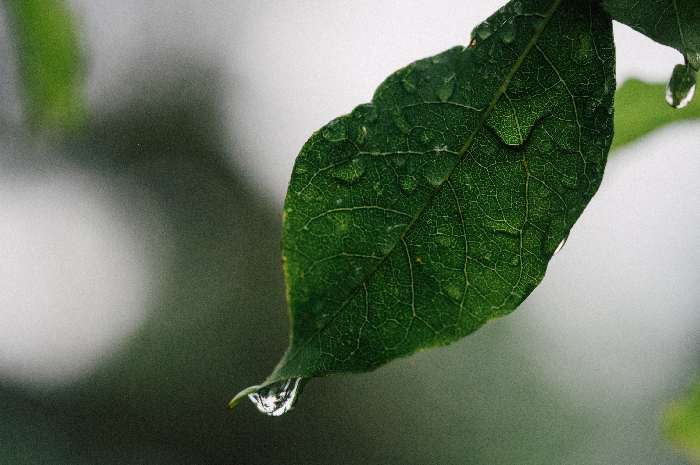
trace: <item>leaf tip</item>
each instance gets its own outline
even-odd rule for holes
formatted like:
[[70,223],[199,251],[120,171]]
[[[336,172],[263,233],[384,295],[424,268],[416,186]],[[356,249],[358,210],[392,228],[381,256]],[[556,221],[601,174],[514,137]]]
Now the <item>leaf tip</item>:
[[241,391],[232,398],[229,402],[227,406],[228,410],[233,410],[241,401],[249,395],[259,390],[262,386],[254,385],[256,386],[251,386]]

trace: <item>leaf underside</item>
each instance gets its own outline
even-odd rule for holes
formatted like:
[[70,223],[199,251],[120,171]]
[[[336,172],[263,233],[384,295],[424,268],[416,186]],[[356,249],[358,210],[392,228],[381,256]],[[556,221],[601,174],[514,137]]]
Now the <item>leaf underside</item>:
[[335,373],[366,371],[425,348],[447,344],[473,332],[490,319],[512,312],[543,278],[548,262],[599,186],[613,134],[614,50],[611,19],[593,3],[553,0],[512,1],[475,30],[470,48],[458,47],[414,63],[390,76],[377,90],[372,101],[329,123],[309,139],[296,160],[284,208],[283,253],[291,327],[291,344],[281,362],[263,385],[294,377],[317,377]]

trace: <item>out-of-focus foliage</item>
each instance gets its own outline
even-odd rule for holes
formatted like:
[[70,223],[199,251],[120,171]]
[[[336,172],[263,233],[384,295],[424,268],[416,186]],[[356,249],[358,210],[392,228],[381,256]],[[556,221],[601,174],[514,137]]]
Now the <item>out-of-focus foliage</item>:
[[4,0],[3,4],[7,11],[16,47],[17,60],[27,119],[33,128],[41,127],[70,129],[78,126],[84,121],[85,113],[82,84],[83,76],[83,67],[81,49],[75,25],[75,21],[68,8],[62,0]]
[[697,98],[684,109],[675,109],[669,106],[664,100],[665,84],[655,83],[648,83],[635,79],[629,79],[617,91],[615,97],[615,136],[613,141],[612,150],[618,149],[647,135],[657,129],[675,122],[700,118],[700,102]]
[[694,462],[700,464],[700,383],[696,383],[692,388],[691,392],[684,398],[675,402],[666,412],[665,421],[666,432],[674,444],[683,449]]

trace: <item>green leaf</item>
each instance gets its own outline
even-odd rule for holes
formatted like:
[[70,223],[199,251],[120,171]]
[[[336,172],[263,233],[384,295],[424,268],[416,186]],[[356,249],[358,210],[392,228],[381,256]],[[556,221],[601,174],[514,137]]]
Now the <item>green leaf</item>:
[[667,411],[665,417],[665,429],[667,434],[674,444],[683,449],[694,462],[700,464],[700,383],[696,383],[693,387],[691,391],[687,397],[674,403]]
[[33,127],[42,126],[64,128],[74,128],[84,120],[85,112],[82,91],[83,70],[81,53],[73,19],[66,5],[60,0],[4,0],[8,12],[18,55],[18,65],[28,121]]
[[614,19],[621,22],[646,35],[652,39],[662,44],[673,47],[686,56],[696,70],[700,68],[700,9],[696,0],[603,0],[604,7]]
[[257,391],[282,410],[292,402],[297,391],[281,388],[285,380],[371,370],[393,359],[427,348],[447,344],[471,333],[491,319],[512,312],[542,280],[549,260],[599,186],[612,136],[612,101],[615,84],[611,19],[592,2],[529,0],[513,1],[475,29],[470,48],[456,47],[433,57],[421,60],[393,74],[378,88],[371,103],[358,106],[352,113],[334,120],[311,137],[296,160],[284,209],[283,256],[291,323],[291,345],[272,375],[261,385],[242,391],[231,403]]
[[665,92],[665,84],[647,83],[634,79],[629,79],[617,91],[615,95],[615,135],[612,146],[612,151],[633,142],[655,130],[672,123],[687,120],[700,119],[700,103],[696,100],[687,107],[681,110],[674,109],[665,104],[661,98]]

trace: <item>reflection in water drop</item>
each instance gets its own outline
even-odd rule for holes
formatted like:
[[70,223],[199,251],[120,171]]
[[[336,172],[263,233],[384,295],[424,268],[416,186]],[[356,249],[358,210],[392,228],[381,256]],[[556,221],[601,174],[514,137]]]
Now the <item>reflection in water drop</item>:
[[248,395],[249,399],[253,402],[259,411],[267,415],[276,417],[285,414],[293,408],[300,392],[302,378],[292,378],[275,383],[264,387],[258,391]]
[[696,87],[697,73],[689,64],[684,65],[678,65],[674,68],[673,73],[666,90],[666,102],[674,108],[679,109],[686,107],[692,100],[694,96]]

